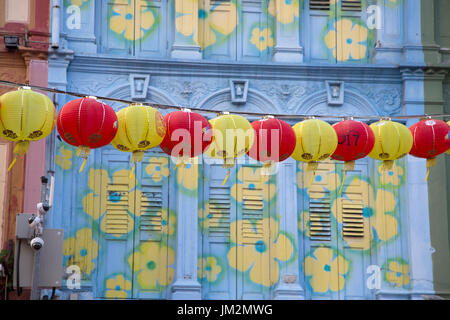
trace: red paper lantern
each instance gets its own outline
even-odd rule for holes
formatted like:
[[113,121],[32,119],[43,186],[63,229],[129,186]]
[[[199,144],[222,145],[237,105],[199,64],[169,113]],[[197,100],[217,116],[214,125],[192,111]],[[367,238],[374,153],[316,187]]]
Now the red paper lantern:
[[[255,131],[255,141],[247,154],[251,157],[266,164],[276,162],[281,162],[287,159],[294,151],[296,144],[296,139],[295,132],[289,124],[279,119],[274,118],[270,116],[268,116],[260,120],[252,122],[251,124]],[[276,139],[273,142],[272,139]]]
[[78,155],[80,155],[85,159],[80,169],[81,172],[91,149],[102,147],[110,143],[113,139],[117,132],[118,126],[117,116],[113,109],[108,105],[101,102],[97,101],[95,97],[86,97],[68,102],[63,106],[58,115],[57,122],[57,130],[62,139],[69,144],[78,147]]
[[198,113],[192,112],[188,109],[183,109],[183,110],[170,113],[165,116],[164,119],[167,129],[166,134],[160,146],[164,152],[171,156],[181,158],[193,158],[203,153],[206,148],[210,145],[212,133],[211,126],[207,119]]
[[332,158],[336,160],[345,161],[347,167],[353,167],[354,161],[366,157],[372,150],[375,143],[375,137],[371,128],[363,122],[351,120],[345,120],[333,125],[333,126],[338,136],[338,146],[332,156]]
[[450,128],[450,126],[444,121],[432,119],[424,119],[411,126],[410,130],[413,136],[413,145],[410,154],[416,157],[430,159],[434,158],[448,150],[450,146],[450,142],[447,138]]

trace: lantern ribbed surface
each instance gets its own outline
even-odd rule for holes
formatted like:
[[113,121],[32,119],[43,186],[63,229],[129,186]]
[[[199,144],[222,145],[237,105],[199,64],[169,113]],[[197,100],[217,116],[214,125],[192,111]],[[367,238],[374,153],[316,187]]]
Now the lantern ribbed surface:
[[206,152],[210,157],[224,159],[225,162],[232,166],[234,165],[234,159],[247,153],[253,144],[254,143],[255,135],[254,129],[248,120],[242,116],[229,114],[225,114],[211,120],[210,121],[213,132],[213,141],[210,146],[206,151]]
[[160,145],[166,133],[166,128],[163,116],[158,110],[152,107],[139,104],[134,104],[122,109],[117,112],[118,124],[118,131],[111,144],[117,149],[124,152],[142,152],[146,150]]
[[450,127],[446,122],[440,120],[430,119],[424,119],[411,126],[410,130],[413,136],[413,145],[411,149],[410,154],[416,157],[429,159],[443,153],[448,150],[450,146],[450,142],[448,139],[448,135]]
[[49,135],[54,128],[56,121],[56,110],[51,100],[45,95],[24,87],[4,94],[0,98],[0,136],[10,141],[32,141],[42,139]]
[[375,142],[374,147],[368,156],[376,160],[393,161],[402,158],[410,152],[413,142],[413,137],[409,129],[404,125],[400,123],[387,120],[381,120],[370,125],[370,126],[374,133],[375,137]]
[[338,145],[332,156],[333,159],[343,161],[354,161],[363,158],[368,155],[373,148],[375,143],[375,137],[371,128],[363,122],[351,120],[344,120],[333,125],[338,137]]
[[298,123],[293,126],[297,141],[295,149],[291,156],[293,158],[298,161],[308,162],[312,162],[324,160],[328,158],[333,154],[337,147],[337,136],[336,132],[331,125],[324,121],[317,119],[309,119]]
[[174,157],[195,157],[203,153],[206,148],[210,145],[212,136],[211,126],[207,119],[198,113],[182,110],[184,111],[177,111],[167,114],[164,119],[167,130],[166,134],[160,145],[161,149],[166,153]]
[[74,146],[88,148],[92,149],[101,147],[110,143],[116,134],[118,125],[117,121],[117,117],[113,109],[108,105],[98,101],[94,98],[85,97],[87,98],[76,99],[65,104],[60,111],[58,115],[57,128],[59,134],[64,141]]
[[281,162],[287,159],[291,155],[295,148],[296,144],[296,139],[295,132],[289,124],[279,119],[273,118],[266,118],[250,123],[255,131],[255,141],[248,152],[249,156],[259,161],[264,162],[272,161],[273,162]]

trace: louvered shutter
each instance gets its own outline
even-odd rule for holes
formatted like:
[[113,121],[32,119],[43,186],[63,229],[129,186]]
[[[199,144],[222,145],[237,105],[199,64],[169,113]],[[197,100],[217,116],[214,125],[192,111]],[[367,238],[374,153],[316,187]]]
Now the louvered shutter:
[[[308,256],[312,255],[318,249],[324,247],[326,252],[330,254],[330,260],[333,250],[337,250],[338,244],[338,240],[337,236],[338,230],[337,225],[331,211],[333,198],[335,200],[337,183],[335,173],[335,165],[333,161],[320,162],[314,176],[312,172],[306,170],[306,164],[301,163],[302,173],[296,177],[301,180],[296,182],[303,188],[308,188],[307,194],[301,193],[299,199],[300,212],[304,215],[301,220],[303,222],[302,231],[303,229],[304,254]],[[318,293],[308,289],[305,296],[309,299],[338,299],[340,295],[336,292]],[[320,264],[307,263],[303,266],[305,274],[320,273],[321,275],[323,270],[315,270]],[[337,277],[337,274],[333,274],[329,272],[322,275],[332,278]],[[327,278],[324,282],[330,282]],[[311,258],[305,261],[311,261]]]
[[103,216],[98,222],[100,226],[98,234],[99,248],[99,258],[95,261],[98,270],[97,281],[99,296],[104,297],[106,293],[105,282],[107,278],[114,274],[121,274],[127,279],[132,279],[132,274],[130,269],[125,262],[126,258],[133,250],[133,240],[134,218],[133,210],[134,206],[134,197],[131,191],[135,184],[135,179],[130,179],[129,172],[130,167],[129,160],[129,156],[125,153],[118,153],[111,147],[106,147],[95,151],[94,156],[101,160],[101,174],[96,179],[96,188],[102,192],[94,198],[94,201],[99,201],[103,204],[98,208],[105,208],[106,210]]
[[[203,204],[200,228],[202,243],[200,247],[199,262],[198,266],[199,272],[199,280],[202,284],[202,295],[204,299],[236,299],[236,270],[232,268],[228,265],[227,258],[228,253],[232,245],[230,237],[230,226],[232,222],[236,220],[236,200],[231,195],[231,188],[236,182],[236,168],[232,168],[228,179],[225,185],[222,185],[228,170],[223,168],[220,164],[207,165],[206,163],[200,167],[203,172]],[[221,281],[209,282],[206,274],[204,274],[206,266],[203,265],[208,257],[215,257],[221,267]]]
[[330,0],[310,0],[309,3],[309,9],[312,10],[322,10],[326,11],[330,10]]
[[201,4],[199,20],[199,40],[202,47],[205,59],[218,60],[236,60],[236,32],[238,21],[238,13],[233,10],[238,10],[234,3],[229,0],[204,0],[198,3]]
[[361,12],[362,8],[362,5],[361,0],[341,0],[341,9],[342,11],[355,12]]
[[[252,257],[246,256],[244,250],[238,251],[237,262],[247,266],[252,264],[264,266],[257,275],[252,282],[246,280],[247,275],[241,273],[237,274],[240,278],[238,290],[238,299],[263,299],[268,297],[269,291],[269,286],[272,281],[270,271],[272,261],[270,249],[271,243],[274,239],[270,239],[269,210],[270,188],[264,182],[266,178],[261,176],[261,166],[242,165],[238,171],[238,180],[242,182],[244,186],[242,189],[242,202],[239,208],[238,218],[242,220],[241,230],[237,230],[238,239],[238,243],[247,246],[254,246],[255,250],[260,253]],[[238,199],[241,195],[236,195]]]
[[[138,181],[138,188],[140,192],[136,193],[136,221],[134,242],[136,247],[145,243],[150,242],[157,243],[160,249],[156,252],[149,253],[148,257],[140,254],[135,254],[134,259],[134,265],[142,265],[140,259],[151,260],[158,266],[165,266],[168,260],[169,232],[174,226],[170,225],[170,214],[174,214],[168,210],[169,206],[169,179],[163,176],[146,174],[146,169],[149,165],[153,167],[158,166],[162,169],[169,162],[168,157],[161,154],[145,155],[143,160],[136,169],[136,173]],[[144,288],[140,287],[135,275],[135,284],[133,287],[133,297],[137,298],[160,299],[166,297],[166,286],[160,284],[161,279],[168,283],[169,272],[165,269],[158,267],[158,273],[157,280],[159,285],[152,288]],[[174,265],[169,265],[168,268],[174,268]]]

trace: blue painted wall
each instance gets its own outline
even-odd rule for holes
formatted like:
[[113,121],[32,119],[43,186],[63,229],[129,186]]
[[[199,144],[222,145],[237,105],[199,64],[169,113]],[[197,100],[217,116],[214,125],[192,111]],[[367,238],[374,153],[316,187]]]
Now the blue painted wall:
[[[76,157],[74,148],[55,140],[48,150],[56,156],[48,165],[56,171],[55,205],[49,217],[48,226],[65,229],[65,266],[78,265],[82,272],[82,287],[78,290],[80,298],[235,299],[409,299],[433,292],[428,212],[424,162],[410,157],[397,161],[394,169],[383,174],[379,163],[367,158],[358,162],[355,170],[348,174],[341,195],[338,190],[343,177],[342,163],[323,162],[311,186],[306,185],[310,178],[303,165],[290,159],[279,166],[279,172],[268,179],[261,179],[261,164],[242,159],[232,171],[226,185],[221,186],[227,171],[204,156],[200,164],[177,169],[159,148],[149,151],[130,177],[130,155],[108,147],[93,151],[82,174],[77,173],[82,161]],[[420,26],[412,21],[420,18],[420,0],[347,1],[333,0],[323,6],[313,0],[171,1],[105,0],[99,1],[63,0],[60,47],[49,53],[49,84],[58,88],[94,95],[232,112],[241,110],[263,113],[365,115],[390,116],[423,113],[423,78],[413,71],[422,64]],[[359,215],[363,232],[356,240],[343,234],[343,221],[348,205]],[[333,85],[340,85],[342,104],[333,104],[329,93]],[[58,95],[58,109],[73,97]],[[65,285],[59,293],[65,298],[72,291]],[[247,95],[240,94],[238,86],[248,84]],[[239,103],[232,101],[232,93],[244,101]],[[113,102],[112,107],[117,110],[126,106]],[[312,223],[318,213],[320,217],[319,225]],[[380,10],[379,20],[374,20],[375,10]],[[379,29],[371,27],[378,22]]]

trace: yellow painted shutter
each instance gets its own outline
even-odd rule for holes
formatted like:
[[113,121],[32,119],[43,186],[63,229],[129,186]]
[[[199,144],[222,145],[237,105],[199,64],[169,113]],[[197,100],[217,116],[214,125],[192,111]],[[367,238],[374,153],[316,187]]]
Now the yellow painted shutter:
[[115,237],[119,237],[128,233],[133,227],[133,221],[129,215],[128,212],[132,210],[132,203],[134,203],[134,199],[130,199],[130,195],[129,191],[132,187],[132,181],[131,181],[127,170],[117,172],[114,180],[107,184],[105,197],[103,197],[103,201],[106,201],[106,220],[103,228],[107,238],[112,236]]

